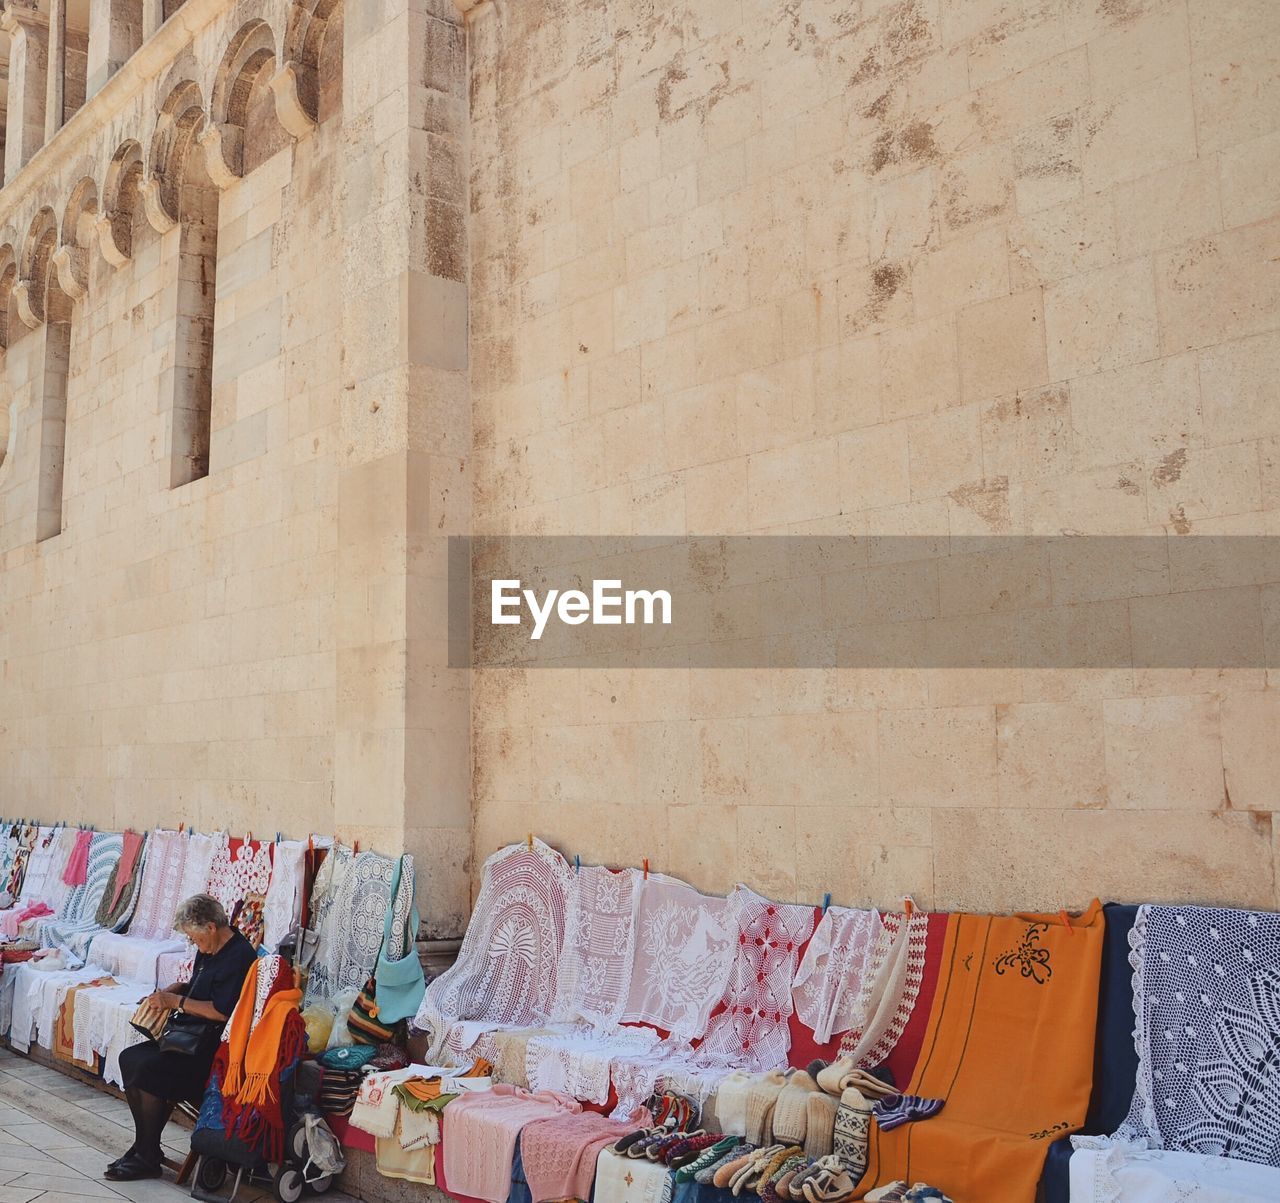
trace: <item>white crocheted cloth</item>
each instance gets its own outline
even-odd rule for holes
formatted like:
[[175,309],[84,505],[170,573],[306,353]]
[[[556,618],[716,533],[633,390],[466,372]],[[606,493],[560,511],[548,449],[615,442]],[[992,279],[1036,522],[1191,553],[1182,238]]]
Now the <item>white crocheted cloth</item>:
[[611,1032],[600,1032],[584,1026],[570,1027],[551,1035],[534,1036],[526,1044],[526,1076],[530,1089],[555,1091],[582,1100],[602,1104],[608,1100],[612,1065],[616,1059],[648,1051],[659,1042],[658,1034],[649,1029],[621,1029]]
[[1215,908],[1142,906],[1130,934],[1136,1049],[1139,1061],[1135,1092],[1128,1117],[1111,1138],[1073,1137],[1076,1148],[1098,1148],[1118,1144],[1234,1158],[1280,1167],[1280,914]]
[[569,1022],[581,1020],[603,1027],[614,1027],[620,1018],[628,996],[634,950],[635,916],[641,872],[630,868],[614,872],[600,866],[585,866],[574,872],[569,893],[564,947],[558,974],[558,997],[553,1019]]
[[264,927],[263,946],[273,952],[299,921],[304,889],[305,859],[308,845],[301,841],[281,841],[275,846],[271,879],[264,903]]
[[1071,1203],[1273,1203],[1280,1198],[1280,1170],[1254,1163],[1183,1152],[1118,1147],[1106,1150],[1076,1150],[1069,1161]]
[[878,911],[830,907],[820,920],[798,966],[792,988],[795,1010],[802,1022],[811,1029],[818,1044],[826,1044],[837,1033],[849,1029],[857,1020],[856,1004],[869,972],[873,952],[885,932]]
[[489,857],[484,866],[481,887],[456,963],[429,984],[413,1024],[432,1036],[426,1057],[435,1061],[445,1055],[451,1026],[460,1021],[480,1024],[483,1031],[506,1026],[531,1026],[545,1019],[557,996],[558,967],[564,944],[567,900],[572,873],[561,855],[536,839],[531,848],[525,844],[510,845]]
[[636,916],[637,930],[631,983],[623,1020],[646,1023],[690,1040],[705,1033],[710,1013],[725,991],[738,943],[735,916],[729,899],[703,895],[682,881],[653,873],[641,884]]
[[737,950],[723,999],[724,1009],[712,1016],[694,1061],[703,1065],[764,1070],[786,1066],[790,1047],[789,1019],[792,1011],[791,985],[802,948],[814,929],[814,907],[774,902],[740,885],[729,900],[737,925]]

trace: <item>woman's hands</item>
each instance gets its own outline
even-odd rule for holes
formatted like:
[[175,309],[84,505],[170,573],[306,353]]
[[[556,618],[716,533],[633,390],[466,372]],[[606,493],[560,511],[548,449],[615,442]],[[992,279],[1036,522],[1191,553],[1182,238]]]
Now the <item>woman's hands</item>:
[[150,1005],[171,1009],[176,1009],[183,1001],[183,995],[169,991],[157,991],[145,1000]]

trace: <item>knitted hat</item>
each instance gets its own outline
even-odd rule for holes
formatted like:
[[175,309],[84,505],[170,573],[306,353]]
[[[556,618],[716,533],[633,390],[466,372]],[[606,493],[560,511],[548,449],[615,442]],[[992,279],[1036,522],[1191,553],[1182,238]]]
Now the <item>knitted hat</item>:
[[805,1154],[813,1159],[829,1155],[833,1152],[833,1137],[836,1115],[839,1104],[835,1098],[821,1091],[806,1096],[807,1121],[804,1142]]
[[786,1076],[780,1071],[772,1071],[756,1081],[749,1089],[747,1095],[745,1134],[747,1141],[756,1146],[769,1144],[773,1113],[777,1098],[786,1083]]
[[789,1145],[797,1145],[804,1143],[807,1125],[807,1102],[810,1095],[818,1091],[817,1085],[806,1071],[798,1070],[788,1078],[787,1084],[779,1094],[774,1109],[772,1128],[774,1140]]

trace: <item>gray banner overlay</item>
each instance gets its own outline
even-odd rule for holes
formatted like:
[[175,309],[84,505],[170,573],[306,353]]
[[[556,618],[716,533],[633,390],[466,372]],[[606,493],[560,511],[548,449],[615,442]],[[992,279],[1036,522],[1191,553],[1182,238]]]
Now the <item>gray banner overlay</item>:
[[[455,537],[449,547],[449,630],[451,666],[687,668],[1260,668],[1280,666],[1280,536],[925,536]],[[499,586],[506,623],[494,623],[495,581]],[[608,625],[591,622],[591,616],[617,619]]]

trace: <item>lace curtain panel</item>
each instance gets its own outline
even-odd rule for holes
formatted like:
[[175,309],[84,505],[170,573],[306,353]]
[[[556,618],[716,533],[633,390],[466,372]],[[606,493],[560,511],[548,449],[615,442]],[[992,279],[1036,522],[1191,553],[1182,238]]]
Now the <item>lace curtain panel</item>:
[[445,1053],[450,1027],[459,1021],[484,1027],[529,1026],[544,1019],[557,998],[558,968],[564,945],[567,905],[572,873],[562,855],[536,839],[531,846],[519,843],[497,851],[484,864],[480,891],[455,965],[430,983],[413,1024],[431,1035],[427,1059],[437,1059]]

